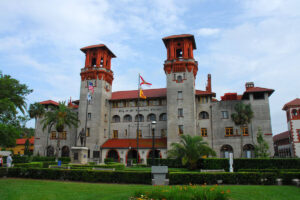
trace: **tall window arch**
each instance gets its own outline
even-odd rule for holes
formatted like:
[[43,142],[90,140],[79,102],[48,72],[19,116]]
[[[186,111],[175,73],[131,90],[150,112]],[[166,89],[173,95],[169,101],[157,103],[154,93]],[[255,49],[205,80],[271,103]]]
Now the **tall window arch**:
[[159,120],[160,121],[167,121],[167,114],[166,113],[162,113],[161,115],[160,113]]
[[139,122],[137,121],[142,122],[144,121],[144,116],[141,114],[137,115],[135,117],[135,122]]
[[223,145],[221,148],[221,157],[224,158],[229,158],[229,154],[232,153],[233,153],[233,149],[232,146],[226,144],[227,145]]
[[209,115],[208,112],[204,111],[203,111],[199,113],[199,119],[209,119]]
[[112,122],[115,123],[121,122],[120,121],[120,116],[116,115],[115,114],[112,118]]
[[124,122],[132,122],[132,116],[128,114],[124,116],[123,121]]
[[156,115],[152,113],[147,116],[147,121],[156,121]]
[[298,114],[296,109],[293,109],[292,111],[292,115],[294,116],[298,116],[296,115]]

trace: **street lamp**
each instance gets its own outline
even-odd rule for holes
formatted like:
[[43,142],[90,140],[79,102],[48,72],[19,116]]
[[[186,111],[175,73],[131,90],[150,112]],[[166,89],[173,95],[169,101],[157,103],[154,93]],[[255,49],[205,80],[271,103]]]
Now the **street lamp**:
[[156,121],[152,121],[151,123],[152,131],[152,167],[154,165],[155,151],[155,135]]

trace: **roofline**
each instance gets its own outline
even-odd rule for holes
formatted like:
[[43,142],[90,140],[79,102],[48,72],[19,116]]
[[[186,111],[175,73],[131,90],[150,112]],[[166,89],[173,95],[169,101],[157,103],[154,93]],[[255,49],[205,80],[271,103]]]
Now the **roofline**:
[[173,35],[162,38],[163,41],[166,47],[167,47],[167,44],[166,43],[168,40],[182,38],[192,38],[193,48],[194,49],[196,49],[196,45],[194,35],[190,34],[181,34],[179,35]]
[[97,45],[92,45],[84,47],[80,49],[82,52],[86,53],[87,50],[90,49],[104,48],[108,50],[109,52],[110,53],[111,53],[113,58],[116,58],[116,55],[104,44],[99,44]]

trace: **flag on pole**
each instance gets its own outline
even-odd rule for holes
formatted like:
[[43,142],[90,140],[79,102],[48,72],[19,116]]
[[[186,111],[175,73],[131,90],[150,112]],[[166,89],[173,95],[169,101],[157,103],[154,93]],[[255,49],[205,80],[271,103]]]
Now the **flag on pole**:
[[145,99],[147,98],[144,94],[142,90],[141,88],[139,94],[140,98]]
[[93,84],[92,82],[89,82],[88,89],[89,90],[93,91],[92,92],[92,95],[94,93],[94,89]]
[[87,100],[89,100],[89,102],[92,98],[91,94],[90,93],[89,91],[87,94]]
[[141,75],[140,77],[141,81],[140,86],[144,85],[142,84],[149,85],[151,86],[152,84],[145,81],[142,77]]

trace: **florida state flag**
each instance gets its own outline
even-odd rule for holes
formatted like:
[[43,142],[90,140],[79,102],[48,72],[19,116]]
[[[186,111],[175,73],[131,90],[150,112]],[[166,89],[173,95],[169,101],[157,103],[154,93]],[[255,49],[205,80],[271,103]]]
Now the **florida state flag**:
[[141,86],[145,84],[146,85],[151,86],[152,84],[147,82],[140,76],[141,81],[140,86]]
[[147,98],[144,94],[142,90],[143,89],[140,89],[139,96],[140,98],[145,99]]

